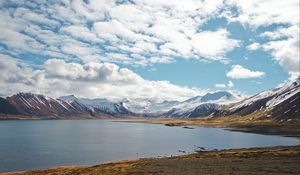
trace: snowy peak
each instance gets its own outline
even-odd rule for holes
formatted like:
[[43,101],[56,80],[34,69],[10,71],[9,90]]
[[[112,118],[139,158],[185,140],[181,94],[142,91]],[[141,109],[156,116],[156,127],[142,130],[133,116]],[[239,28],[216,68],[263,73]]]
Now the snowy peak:
[[166,100],[161,102],[153,101],[155,100],[145,99],[127,99],[123,100],[124,105],[131,111],[135,113],[143,114],[148,113],[165,112],[172,108],[174,105],[178,103],[178,101],[170,101]]
[[63,96],[58,98],[66,102],[70,103],[74,105],[76,104],[78,107],[78,105],[84,108],[89,112],[93,114],[99,113],[103,113],[111,115],[132,115],[133,113],[129,111],[125,105],[124,106],[123,102],[116,101],[112,101],[102,98],[93,99],[81,98],[77,98],[73,95],[69,95],[71,96]]
[[59,99],[66,102],[72,102],[78,99],[77,98],[75,95],[69,95],[67,96],[62,96],[57,99]]
[[201,101],[204,102],[213,101],[217,101],[222,99],[225,100],[230,100],[228,101],[235,99],[234,95],[228,92],[223,91],[219,91],[219,92],[212,93],[208,93],[201,98]]
[[53,98],[38,94],[28,93],[19,93],[10,97],[7,97],[7,101],[15,107],[19,113],[29,115],[55,115],[59,114],[64,115],[69,115],[80,112],[78,111],[77,111],[69,104],[60,100],[55,99]]
[[[114,102],[104,99],[82,99],[78,98],[73,95],[63,96],[57,99],[38,94],[28,93],[19,93],[12,96],[6,98],[1,104],[8,106],[8,104],[12,106],[11,109],[15,109],[15,111],[8,111],[11,113],[15,113],[24,115],[45,116],[64,116],[81,115],[104,116],[134,115],[124,107],[122,102]],[[1,109],[0,113],[9,113],[3,110]]]
[[221,105],[234,102],[241,99],[229,92],[219,91],[220,92],[208,93],[203,96],[196,96],[186,100],[182,101],[170,101],[166,100],[162,102],[158,102],[150,100],[138,99],[133,100],[127,99],[123,101],[128,107],[128,109],[136,113],[144,114],[145,116],[152,117],[192,117],[208,115]]
[[265,110],[269,111],[268,116],[274,118],[289,118],[300,117],[300,83],[299,78],[293,82],[287,82],[282,86],[278,88],[270,89],[257,94],[241,101],[233,104],[215,113],[214,116],[227,115],[240,115],[242,116],[257,112],[261,110]]

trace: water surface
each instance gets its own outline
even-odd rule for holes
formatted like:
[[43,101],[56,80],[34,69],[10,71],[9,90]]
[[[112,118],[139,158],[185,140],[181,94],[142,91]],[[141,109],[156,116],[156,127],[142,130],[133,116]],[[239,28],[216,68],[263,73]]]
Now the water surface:
[[248,147],[256,147],[294,145],[300,144],[299,138],[275,136],[271,136],[247,133],[227,131],[220,128],[205,128],[197,127],[194,129],[185,129],[181,127],[169,127],[158,124],[130,123],[122,122],[114,122],[102,120],[46,120],[44,121],[0,121],[0,171],[12,171],[30,169],[44,168],[69,165],[90,165],[119,160],[132,159],[143,157],[167,156],[180,154],[177,150],[183,150],[189,152],[193,152],[197,145],[209,149],[241,148]]

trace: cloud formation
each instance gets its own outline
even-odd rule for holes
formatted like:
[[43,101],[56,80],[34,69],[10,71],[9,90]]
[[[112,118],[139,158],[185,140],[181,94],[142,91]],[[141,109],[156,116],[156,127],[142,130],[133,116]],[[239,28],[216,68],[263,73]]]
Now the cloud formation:
[[243,67],[244,66],[238,65],[234,65],[232,66],[230,71],[226,73],[226,76],[230,78],[236,79],[240,79],[255,78],[259,78],[264,76],[265,74],[264,72],[258,71],[253,71]]
[[238,22],[244,25],[255,29],[259,27],[264,27],[273,25],[277,25],[282,26],[273,31],[267,31],[260,34],[263,39],[268,41],[261,43],[254,43],[248,46],[248,50],[255,50],[261,48],[265,51],[270,52],[272,56],[274,61],[278,63],[289,73],[291,77],[295,77],[300,76],[300,66],[299,51],[300,44],[299,35],[300,29],[299,18],[300,14],[299,5],[299,1],[295,0],[257,0],[245,1],[233,0],[229,0],[225,3],[231,7],[236,7],[238,12],[234,13],[231,11],[227,11],[222,15],[226,16],[228,21],[233,22]]
[[[73,93],[88,97],[106,97],[113,98],[128,97],[131,93],[136,98],[145,96],[162,99],[169,97],[171,99],[189,97],[201,93],[203,89],[178,86],[166,81],[153,81],[144,79],[126,67],[133,66],[144,67],[177,62],[181,59],[209,62],[231,63],[230,53],[240,47],[244,47],[252,52],[259,50],[269,53],[273,61],[283,67],[289,73],[291,80],[299,75],[300,70],[299,49],[299,0],[256,0],[248,1],[228,0],[204,1],[188,0],[150,0],[117,1],[109,0],[93,0],[33,1],[29,0],[9,1],[5,0],[0,2],[0,71],[2,94],[8,94],[20,91],[41,91],[56,96],[60,94]],[[264,77],[265,73],[261,71],[253,71],[238,65],[233,65],[231,70],[225,76],[236,79]],[[233,23],[241,24],[245,29],[249,29],[257,34],[250,45],[246,46],[244,41],[239,40],[228,26]],[[226,20],[226,25],[219,25],[217,21],[215,26],[211,28],[207,27],[212,20]],[[226,83],[216,84],[217,88],[231,88],[234,84],[230,81]],[[59,88],[55,93],[51,87]],[[75,86],[82,87],[78,90]],[[236,64],[240,64],[237,60]]]
[[226,84],[218,84],[220,83],[215,84],[215,87],[219,89],[229,88],[233,88],[234,86],[233,82],[232,81],[228,81],[228,83]]
[[5,1],[1,3],[0,20],[0,42],[8,48],[8,52],[17,57],[25,53],[38,54],[49,57],[64,58],[64,59],[72,57],[87,62],[108,62],[128,65],[145,66],[160,63],[169,63],[179,58],[187,59],[223,61],[227,59],[226,54],[239,46],[239,41],[234,39],[230,38],[230,34],[225,28],[214,31],[201,31],[200,26],[210,19],[216,17],[220,12],[224,2],[220,1],[211,2],[190,0],[186,1],[168,1],[163,0],[150,2],[142,0],[132,1],[102,1],[92,0],[88,1],[80,0],[66,1],[25,1],[11,2]]
[[40,69],[35,70],[25,65],[19,60],[4,55],[0,55],[0,66],[1,70],[0,79],[0,87],[2,90],[2,96],[10,95],[16,92],[29,92],[40,93],[55,97],[68,94],[75,94],[80,97],[97,98],[120,99],[126,98],[131,99],[150,99],[159,101],[168,100],[184,100],[191,97],[205,93],[207,90],[196,88],[192,88],[179,86],[166,81],[152,81],[144,79],[132,71],[126,68],[121,68],[115,64],[109,63],[99,63],[91,62],[82,64],[71,62],[66,62],[61,59],[50,59],[44,62],[43,67]]

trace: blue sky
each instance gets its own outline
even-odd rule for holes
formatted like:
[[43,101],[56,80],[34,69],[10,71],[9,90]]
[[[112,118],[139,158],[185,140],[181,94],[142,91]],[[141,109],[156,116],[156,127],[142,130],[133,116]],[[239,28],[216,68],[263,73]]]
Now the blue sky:
[[81,97],[118,99],[127,98],[150,98],[156,100],[181,100],[212,91],[223,90],[249,95],[277,86],[286,81],[295,79],[299,74],[299,0],[255,0],[250,2],[233,0],[217,1],[188,0],[184,1],[165,1],[161,0],[147,1],[142,0],[130,1],[98,1],[94,0],[86,1],[78,0],[50,1],[33,1],[0,1],[0,78],[1,96],[5,96],[22,91],[47,94],[56,97],[61,95],[74,94]]
[[245,93],[252,94],[274,87],[281,83],[289,77],[288,73],[278,64],[272,60],[272,55],[269,53],[261,50],[249,51],[246,47],[251,44],[253,39],[257,42],[262,42],[264,39],[257,36],[258,30],[260,33],[271,30],[272,31],[281,26],[261,27],[255,30],[245,27],[238,23],[230,23],[229,25],[225,19],[214,19],[207,22],[201,29],[213,31],[219,28],[226,28],[231,34],[231,38],[240,40],[244,43],[239,48],[227,53],[226,57],[230,58],[230,63],[226,64],[218,62],[202,62],[191,60],[180,59],[174,63],[166,64],[161,64],[154,66],[154,72],[150,67],[147,72],[144,68],[137,67],[139,68],[132,67],[133,70],[144,77],[144,78],[156,80],[168,80],[176,84],[184,86],[185,85],[193,87],[193,86],[213,89],[215,84],[220,83],[227,83],[230,79],[223,73],[229,71],[232,64],[238,64],[251,69],[252,70],[260,70],[266,73],[266,75],[262,77],[252,79],[232,80],[236,88]]

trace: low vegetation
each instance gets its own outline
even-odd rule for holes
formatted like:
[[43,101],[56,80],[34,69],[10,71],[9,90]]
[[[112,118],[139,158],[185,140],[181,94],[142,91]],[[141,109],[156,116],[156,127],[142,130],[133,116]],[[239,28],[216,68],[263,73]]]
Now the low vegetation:
[[123,161],[93,166],[63,167],[52,169],[28,171],[13,173],[3,173],[0,175],[145,175],[180,175],[185,174],[192,175],[201,174],[205,175],[212,174],[216,175],[243,174],[256,174],[260,175],[273,174],[279,174],[283,175],[294,174],[300,174],[300,146],[294,147],[284,147],[262,148],[238,149],[231,149],[227,150],[202,152],[188,155],[171,157],[141,159],[133,161]]

